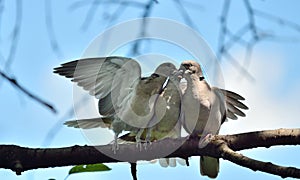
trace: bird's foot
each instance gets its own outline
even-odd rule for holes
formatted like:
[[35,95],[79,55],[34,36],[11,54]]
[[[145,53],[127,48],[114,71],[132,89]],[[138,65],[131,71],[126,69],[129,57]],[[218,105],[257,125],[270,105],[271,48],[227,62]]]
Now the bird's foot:
[[142,145],[143,146],[141,141],[139,140],[140,141],[136,141],[136,146],[139,150],[141,153],[142,149]]
[[146,136],[144,145],[144,149],[147,150],[147,147],[151,145],[151,130],[148,130]]
[[153,143],[149,140],[146,140],[144,144],[142,145],[144,145],[144,149],[147,150],[148,146],[149,146]]
[[114,137],[114,141],[112,145],[112,150],[115,155],[117,153],[115,152],[119,149],[119,145],[117,140],[118,136],[119,135],[115,135]]
[[139,148],[140,151],[142,151],[142,143],[141,136],[144,130],[140,129],[139,129],[135,137],[136,143],[136,147]]
[[207,136],[201,137],[201,138],[198,145],[199,148],[204,148],[212,139],[213,135],[210,133],[206,135]]
[[119,145],[114,143],[112,146],[112,150],[115,155],[117,153],[115,152],[119,149]]

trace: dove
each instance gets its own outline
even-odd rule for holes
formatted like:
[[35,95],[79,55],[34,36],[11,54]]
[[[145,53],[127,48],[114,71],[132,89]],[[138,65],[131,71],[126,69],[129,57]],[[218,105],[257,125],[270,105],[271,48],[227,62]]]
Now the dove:
[[[241,102],[244,98],[236,93],[215,87],[211,87],[206,81],[199,63],[195,61],[189,60],[187,61],[183,61],[179,69],[182,73],[183,78],[186,79],[186,86],[181,86],[184,92],[182,100],[182,105],[184,116],[182,119],[182,124],[185,130],[191,135],[200,135],[205,139],[200,140],[199,147],[203,147],[204,142],[209,136],[218,134],[221,124],[225,121],[227,117],[231,119],[237,119],[237,116],[246,116],[240,109],[248,109],[248,107]],[[206,156],[200,156],[200,173],[211,178],[216,178],[219,171],[219,159]]]
[[[182,112],[181,103],[182,95],[180,86],[180,82],[179,73],[174,64],[170,68],[172,73],[168,74],[168,80],[162,91],[159,96],[154,106],[158,114],[163,114],[163,116],[157,115],[161,118],[156,118],[157,114],[155,114],[153,118],[156,120],[156,123],[151,123],[155,125],[149,125],[149,128],[144,129],[141,135],[141,139],[145,140],[145,149],[148,142],[150,143],[154,141],[161,140],[165,138],[179,138],[181,135],[181,123],[180,119],[182,116]],[[172,158],[161,158],[158,163],[163,167],[169,167],[167,166],[175,167],[177,161],[182,165],[186,165],[185,162],[180,159]],[[119,139],[129,142],[134,142],[135,140],[136,132],[132,132],[123,136]],[[172,153],[161,150],[162,155],[166,155]]]
[[[164,73],[168,78],[166,83],[161,92],[157,98],[154,106],[155,110],[155,113],[153,117],[149,122],[149,123],[140,136],[145,140],[150,142],[162,139],[166,137],[173,137],[175,138],[180,137],[180,128],[181,128],[179,120],[181,116],[181,100],[182,96],[180,87],[179,86],[180,79],[178,76],[178,71],[173,64],[168,67],[170,68],[169,73]],[[134,136],[135,132],[132,132],[126,136],[123,136],[122,138],[124,141],[127,137],[130,142],[133,139],[129,136]]]
[[116,56],[112,56],[110,57],[90,58],[77,60],[65,63],[54,69],[54,73],[70,78],[74,82],[79,86],[88,91],[90,95],[94,96],[99,100],[98,102],[99,114],[104,117],[83,120],[69,121],[65,123],[67,126],[85,128],[106,127],[112,129],[114,133],[114,141],[113,150],[118,149],[117,139],[120,133],[124,131],[137,132],[136,141],[140,143],[140,137],[143,131],[152,120],[155,113],[154,105],[168,77],[166,74],[171,74],[170,69],[173,64],[169,63],[164,63],[158,66],[155,71],[148,77],[141,77],[141,68],[138,62],[134,59]]

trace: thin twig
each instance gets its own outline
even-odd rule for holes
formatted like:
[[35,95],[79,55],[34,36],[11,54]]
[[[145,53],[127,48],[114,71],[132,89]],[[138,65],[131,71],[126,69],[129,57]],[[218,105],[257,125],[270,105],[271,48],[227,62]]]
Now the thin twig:
[[174,0],[174,1],[178,8],[178,10],[181,14],[183,18],[187,25],[191,27],[196,30],[197,30],[197,26],[194,23],[188,12],[183,5],[181,1],[182,0]]
[[22,18],[22,0],[16,0],[16,11],[15,9],[16,14],[16,18],[14,26],[12,33],[12,41],[9,53],[4,67],[7,72],[9,70],[12,63],[16,54],[16,52],[18,44],[21,28]]
[[53,51],[59,59],[60,58],[64,55],[63,54],[62,51],[57,40],[53,26],[52,13],[52,6],[51,1],[53,0],[45,0],[45,19],[47,30],[49,37],[51,47]]
[[242,72],[242,73],[249,81],[254,82],[255,80],[255,78],[241,65],[240,64],[229,52],[225,51],[224,53],[223,51],[223,56],[227,58],[232,65],[233,66],[238,67],[236,68]]
[[220,19],[220,25],[221,25],[219,34],[218,49],[217,55],[218,59],[221,59],[221,57],[224,51],[225,46],[224,48],[225,37],[227,34],[227,17],[230,5],[231,0],[226,0],[223,5],[223,6]]
[[[145,4],[140,2],[134,1],[129,1],[129,0],[127,1],[123,0],[125,1],[112,0],[108,0],[106,1],[101,1],[102,4],[116,4],[124,6],[136,7],[137,8],[144,8]],[[90,2],[86,0],[81,0],[83,1],[78,1],[71,4],[68,9],[73,11],[74,10],[75,10],[86,5],[89,5]],[[100,3],[100,1],[96,1],[98,2],[93,2],[96,3]]]
[[81,28],[83,31],[87,30],[95,15],[98,8],[101,3],[101,1],[95,0],[93,0],[88,11],[84,21],[81,27]]
[[248,13],[246,14],[248,14],[249,22],[249,27],[252,33],[252,37],[256,40],[259,40],[259,36],[258,35],[256,26],[255,21],[254,13],[251,5],[249,1],[250,0],[244,0],[245,6]]
[[273,21],[283,26],[287,26],[291,28],[292,29],[297,30],[295,31],[300,32],[300,25],[291,21],[276,16],[259,10],[255,9],[253,9],[253,11],[255,15],[265,19],[267,19],[271,21]]
[[[136,38],[143,38],[145,35],[147,27],[147,23],[146,18],[150,16],[152,9],[154,5],[154,3],[158,3],[157,2],[153,0],[149,0],[147,4],[145,5],[144,10],[141,16],[142,19],[143,17],[143,20],[140,27],[140,32],[138,37]],[[130,50],[129,54],[133,56],[136,55],[140,54],[140,50],[142,41],[140,40],[136,40],[132,46],[131,50]]]
[[30,92],[25,88],[18,83],[16,79],[8,77],[6,74],[1,71],[0,70],[0,75],[5,79],[8,81],[14,86],[28,96],[32,99],[36,101],[42,105],[46,107],[54,113],[57,113],[57,111],[54,107],[37,96]]

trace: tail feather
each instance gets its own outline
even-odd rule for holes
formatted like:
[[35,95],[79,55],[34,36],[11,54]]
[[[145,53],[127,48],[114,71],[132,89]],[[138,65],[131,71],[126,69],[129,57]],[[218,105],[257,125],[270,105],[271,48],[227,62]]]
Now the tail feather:
[[200,159],[200,171],[201,175],[210,177],[211,178],[216,178],[218,174],[219,170],[219,160],[220,159],[207,156],[201,156]]

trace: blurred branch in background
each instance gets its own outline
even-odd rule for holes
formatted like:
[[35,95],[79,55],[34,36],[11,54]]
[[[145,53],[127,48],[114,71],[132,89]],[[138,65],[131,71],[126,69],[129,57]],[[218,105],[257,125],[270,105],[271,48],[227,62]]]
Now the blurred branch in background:
[[196,25],[194,23],[188,12],[183,4],[184,3],[180,0],[173,0],[178,9],[178,10],[183,18],[186,24],[195,30],[198,30]]
[[22,0],[15,0],[16,4],[16,7],[15,12],[16,16],[14,26],[12,31],[11,36],[12,41],[11,46],[9,50],[8,56],[6,59],[5,65],[4,67],[6,71],[9,71],[12,64],[15,58],[16,53],[19,40],[21,28],[22,18]]
[[90,6],[85,17],[85,19],[81,26],[82,31],[86,31],[89,27],[95,16],[96,12],[101,4],[104,6],[111,5],[109,4],[114,4],[118,6],[115,11],[114,13],[104,12],[105,14],[103,20],[104,21],[108,21],[106,22],[111,23],[119,17],[121,16],[122,12],[126,10],[126,8],[131,7],[137,8],[138,9],[142,9],[146,6],[145,3],[143,3],[136,1],[128,1],[108,0],[104,1],[96,0],[89,1],[85,0],[81,0],[83,1],[78,1],[71,4],[69,8],[69,11],[73,11],[80,8],[84,6],[90,5]]
[[89,26],[91,22],[92,22],[96,12],[99,6],[100,4],[101,6],[101,1],[95,0],[93,0],[88,11],[87,10],[87,14],[83,23],[81,27],[81,29],[85,31]]
[[[247,69],[249,68],[252,53],[254,48],[260,41],[265,40],[270,40],[282,42],[300,42],[299,38],[293,37],[287,37],[279,35],[263,30],[256,22],[258,18],[262,18],[267,20],[271,22],[277,23],[283,26],[285,26],[298,32],[300,32],[300,25],[299,25],[288,20],[286,20],[253,8],[249,0],[243,0],[248,19],[245,24],[242,25],[236,32],[232,32],[230,28],[227,23],[230,18],[228,15],[232,1],[230,0],[225,0],[223,6],[220,19],[220,26],[221,24],[219,35],[217,56],[219,60],[225,59],[229,60],[231,64],[240,70],[241,74],[243,74],[248,80],[253,81],[254,79],[252,75],[248,73]],[[246,51],[245,57],[242,65],[230,52],[230,51],[235,44],[238,44],[244,47]],[[247,38],[247,36],[250,32],[250,38]]]
[[[53,106],[48,103],[32,93],[24,87],[20,85],[20,83],[14,78],[8,77],[10,76],[6,74],[9,74],[11,66],[15,58],[19,41],[22,23],[23,7],[22,0],[15,0],[15,21],[11,21],[13,22],[13,27],[12,32],[8,35],[11,36],[11,42],[9,50],[8,48],[8,53],[7,58],[5,57],[1,54],[1,58],[3,58],[5,62],[4,65],[4,71],[0,70],[0,75],[3,79],[8,81],[9,82],[18,90],[25,94],[32,99],[36,101],[43,106],[50,110],[54,113],[58,112],[57,111]],[[3,0],[1,0],[0,3],[0,22],[2,22],[1,19],[5,6],[4,8],[5,5]]]
[[48,34],[51,47],[53,51],[57,57],[58,58],[62,58],[63,54],[63,53],[59,44],[56,37],[55,31],[53,26],[52,11],[52,6],[51,1],[53,0],[45,0],[45,20]]
[[[149,17],[154,6],[154,2],[155,3],[157,4],[158,2],[154,0],[149,0],[147,4],[145,4],[141,17],[141,18],[145,18]],[[141,50],[141,45],[143,41],[141,40],[136,40],[133,44],[131,50],[129,51],[129,55],[132,56],[140,55],[142,53]],[[145,20],[143,20],[141,24],[140,32],[137,38],[141,37],[139,38],[145,37],[147,26],[147,21]]]
[[6,80],[10,82],[17,90],[19,90],[28,96],[32,99],[36,101],[40,104],[52,111],[53,113],[57,113],[57,110],[50,104],[40,98],[32,93],[28,90],[19,84],[17,80],[13,78],[8,77],[6,74],[1,71],[0,72],[1,77],[2,77]]
[[[15,0],[15,21],[11,21],[13,22],[13,28],[9,35],[11,40],[11,43],[9,48],[8,49],[8,54],[6,58],[0,51],[0,58],[4,60],[3,71],[8,73],[10,70],[12,64],[15,59],[16,54],[19,41],[20,34],[22,22],[22,0]],[[2,28],[2,18],[5,7],[5,4],[3,0],[0,0],[0,28]],[[1,34],[2,30],[0,33],[0,44],[2,44],[1,40],[2,40]],[[0,87],[2,82],[0,78]]]

